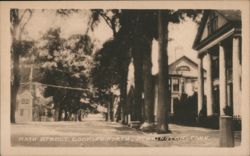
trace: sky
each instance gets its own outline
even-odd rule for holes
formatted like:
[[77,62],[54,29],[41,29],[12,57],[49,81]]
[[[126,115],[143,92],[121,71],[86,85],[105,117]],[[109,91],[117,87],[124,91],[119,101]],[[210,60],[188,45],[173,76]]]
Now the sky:
[[[87,27],[89,13],[87,10],[83,10],[77,13],[72,14],[67,17],[56,16],[53,10],[40,11],[42,10],[35,10],[31,19],[26,26],[27,37],[35,40],[39,39],[48,29],[54,27],[61,27],[62,37],[66,38],[74,34],[84,34]],[[192,44],[193,44],[198,27],[196,23],[194,23],[191,19],[187,18],[179,24],[170,23],[168,28],[169,32],[169,37],[173,40],[169,42],[168,47],[169,64],[181,57],[185,55],[197,63],[197,52],[192,49]],[[112,38],[112,32],[110,28],[106,24],[104,21],[101,21],[99,25],[95,28],[94,32],[90,34],[92,38],[96,44],[96,49],[101,48],[103,43],[108,39]],[[152,73],[155,74],[158,72],[158,42],[154,39],[152,49],[152,62],[153,64]]]
[[[43,12],[40,10],[35,10],[31,19],[26,26],[27,36],[28,38],[36,40],[40,38],[42,34],[44,34],[48,29],[60,27],[61,29],[61,37],[66,38],[74,34],[84,34],[86,30],[88,21],[89,12],[86,10],[81,10],[80,12],[71,14],[71,15],[64,17],[56,15],[54,10],[47,10]],[[101,45],[107,40],[112,37],[112,32],[108,26],[102,21],[91,35],[91,36],[97,43],[99,48],[101,48]]]
[[[189,18],[186,18],[185,21],[180,22],[182,23],[176,24],[170,23],[168,28],[169,32],[169,36],[172,40],[168,42],[168,50],[169,64],[170,64],[179,58],[185,55],[195,62],[197,63],[198,59],[197,58],[197,51],[193,50],[192,47],[198,28],[198,25]],[[152,58],[153,66],[152,73],[155,74],[158,72],[158,61],[157,63],[158,57],[158,43],[155,39],[153,42]]]

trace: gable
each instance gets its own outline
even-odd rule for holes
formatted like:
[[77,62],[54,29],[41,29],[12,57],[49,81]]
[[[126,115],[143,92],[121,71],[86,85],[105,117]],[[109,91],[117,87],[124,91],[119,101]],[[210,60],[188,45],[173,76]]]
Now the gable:
[[197,77],[198,67],[196,63],[195,63],[191,60],[184,56],[185,57],[182,57],[176,61],[169,65],[169,74],[176,75],[177,73],[177,75],[181,74],[186,76]]
[[202,19],[201,20],[200,25],[193,44],[193,49],[198,50],[200,49],[215,39],[233,29],[233,28],[237,28],[241,29],[241,11],[239,10],[204,10]]
[[32,97],[31,93],[27,90],[26,89],[25,91],[16,97],[19,99],[26,98],[30,99],[28,98],[32,98]]
[[203,30],[201,38],[201,41],[207,38],[209,35],[218,30],[228,23],[229,22],[223,15],[216,11],[210,11],[208,15],[207,20],[204,22],[206,23]]

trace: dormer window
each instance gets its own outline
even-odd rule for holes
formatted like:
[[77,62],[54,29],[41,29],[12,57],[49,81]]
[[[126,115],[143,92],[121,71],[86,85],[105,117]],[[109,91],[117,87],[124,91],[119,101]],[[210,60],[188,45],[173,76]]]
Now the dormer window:
[[218,16],[213,12],[212,12],[209,17],[208,26],[207,24],[208,29],[208,33],[209,35],[213,33],[217,30],[218,22]]

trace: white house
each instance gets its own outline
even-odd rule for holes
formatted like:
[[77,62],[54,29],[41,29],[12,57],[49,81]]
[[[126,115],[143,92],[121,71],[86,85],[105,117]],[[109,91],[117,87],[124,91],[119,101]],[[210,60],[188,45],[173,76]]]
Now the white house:
[[208,116],[217,114],[222,115],[226,114],[224,110],[225,106],[231,107],[233,115],[239,117],[241,116],[241,111],[242,85],[242,73],[241,69],[242,60],[241,41],[242,43],[241,30],[241,10],[206,10],[203,15],[200,26],[197,33],[196,38],[194,42],[193,47],[198,52],[199,64],[199,70],[198,80],[199,84],[198,95],[198,101],[199,111],[201,108],[201,106],[205,99],[203,98],[204,92],[204,75],[201,69],[202,69],[204,64],[207,64],[207,114]]
[[[168,66],[169,70],[169,81],[168,79],[169,85],[170,97],[169,97],[171,101],[170,104],[168,111],[169,110],[170,115],[174,115],[174,105],[179,101],[182,94],[187,94],[187,96],[192,96],[198,89],[198,64],[193,61],[186,56],[182,56]],[[157,101],[158,96],[155,96],[155,105],[154,114],[156,117],[157,107]],[[155,87],[155,95],[157,95],[158,91],[158,85],[156,82]],[[204,69],[204,75],[206,75],[206,71]]]

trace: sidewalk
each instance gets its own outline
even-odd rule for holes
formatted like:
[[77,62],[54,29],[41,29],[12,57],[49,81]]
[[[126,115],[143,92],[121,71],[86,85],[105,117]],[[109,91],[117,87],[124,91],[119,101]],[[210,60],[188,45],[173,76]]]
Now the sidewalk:
[[[65,121],[59,122],[37,122],[14,124],[11,125],[11,141],[13,146],[49,147],[162,147],[177,146],[184,147],[182,146],[203,147],[219,147],[219,132],[220,131],[197,127],[191,127],[169,124],[169,129],[173,132],[169,134],[145,133],[140,131],[115,122],[105,122],[101,114],[89,114],[88,118],[86,118],[81,122],[69,122]],[[238,131],[235,135],[236,146],[239,146],[240,142],[240,134]]]

